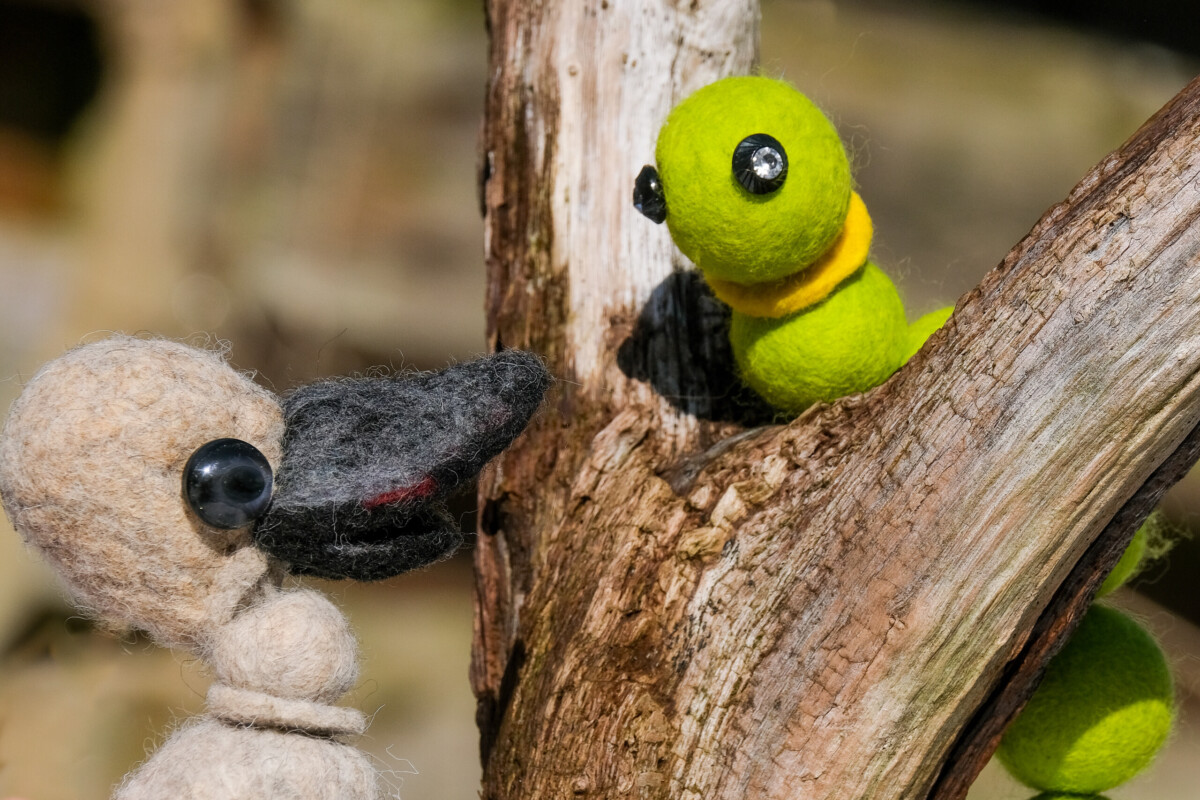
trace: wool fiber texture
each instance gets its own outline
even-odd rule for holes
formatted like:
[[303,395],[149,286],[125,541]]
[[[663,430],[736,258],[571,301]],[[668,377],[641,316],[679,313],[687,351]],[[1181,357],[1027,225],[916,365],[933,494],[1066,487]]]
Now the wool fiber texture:
[[738,312],[755,317],[779,318],[812,306],[826,297],[846,279],[859,270],[868,259],[874,226],[860,196],[852,191],[850,204],[841,231],[829,248],[813,263],[781,279],[767,283],[749,284],[723,280],[709,274],[705,278],[716,297]]
[[355,709],[328,705],[311,701],[283,698],[268,693],[236,688],[214,682],[206,695],[207,715],[232,725],[274,729],[323,737],[349,737],[361,735],[367,728],[365,715]]
[[213,635],[211,649],[205,654],[218,681],[234,688],[271,693],[275,697],[331,703],[351,689],[358,677],[356,641],[343,614],[323,595],[310,590],[270,591],[265,598],[242,612]]
[[366,754],[337,740],[272,729],[230,725],[211,718],[198,718],[183,725],[142,767],[130,775],[114,794],[114,800],[301,800],[376,800],[383,797],[377,772]]
[[[165,645],[187,647],[210,663],[215,676],[205,715],[184,725],[116,791],[121,800],[184,798],[223,800],[372,800],[381,796],[380,778],[366,756],[343,741],[367,728],[362,712],[333,705],[358,677],[356,642],[341,612],[316,591],[280,589],[281,559],[302,572],[337,577],[384,578],[445,556],[461,539],[443,504],[446,495],[473,475],[524,430],[551,378],[535,356],[511,351],[436,373],[403,378],[324,382],[295,391],[285,404],[224,363],[222,355],[167,341],[116,336],[70,351],[35,374],[13,407],[0,436],[0,495],[14,526],[59,572],[77,601],[114,625],[136,625]],[[259,449],[278,477],[268,516],[231,532],[204,524],[185,500],[183,468],[196,448],[223,437],[240,439]]]
[[954,306],[947,306],[928,313],[920,317],[908,327],[902,360],[904,364],[921,349],[930,336],[938,330],[948,321],[954,310]]
[[[848,160],[834,127],[820,110],[788,83],[761,77],[730,77],[707,86],[690,95],[671,112],[659,134],[655,156],[667,204],[666,223],[678,248],[709,276],[747,284],[776,280],[807,266],[823,254],[838,235],[850,201],[851,180]],[[788,174],[781,188],[769,194],[757,195],[746,192],[732,175],[732,154],[740,141],[756,133],[767,133],[783,145],[789,160]]]
[[268,573],[267,558],[251,545],[248,530],[224,531],[204,525],[188,509],[181,495],[180,475],[184,462],[197,447],[215,438],[233,436],[254,444],[273,463],[280,461],[283,420],[278,403],[272,395],[229,367],[219,354],[168,341],[116,336],[75,349],[45,366],[30,381],[12,407],[0,438],[0,495],[14,528],[55,567],[76,600],[114,627],[133,624],[164,644],[195,649],[205,633],[227,622],[237,605]]
[[892,281],[870,261],[819,303],[780,319],[755,317],[732,311],[729,337],[742,379],[772,406],[794,416],[815,402],[831,402],[841,397],[863,392],[882,383],[919,350],[928,338],[949,319],[954,307],[946,307],[926,314],[910,325],[906,323],[903,305]]
[[[794,416],[815,402],[828,402],[878,386],[913,355],[948,318],[953,309],[940,309],[908,326],[902,302],[890,280],[868,259],[872,227],[865,205],[853,189],[848,158],[833,125],[813,103],[786,82],[753,76],[724,78],[693,93],[672,111],[657,137],[656,162],[667,210],[665,221],[676,245],[701,271],[716,295],[732,307],[730,339],[741,378],[775,409]],[[775,191],[757,194],[744,188],[733,174],[732,154],[743,139],[761,133],[775,138],[787,153],[787,176]]]
[[458,527],[445,510],[443,498],[474,476],[486,462],[506,448],[526,426],[550,384],[550,375],[537,357],[520,351],[507,351],[432,373],[380,378],[323,381],[297,389],[284,400],[286,427],[284,460],[276,474],[276,492],[270,512],[255,530],[258,545],[289,564],[292,572],[329,578],[382,579],[452,554],[462,541]]
[[1137,623],[1115,610],[1099,604],[1091,607],[1066,645],[1051,661],[1041,684],[1018,718],[1008,727],[996,755],[1014,777],[1036,790],[1088,796],[1120,785],[1148,766],[1166,740],[1174,717],[1174,689],[1168,666],[1156,643]]
[[775,408],[796,414],[815,402],[832,400],[863,391],[883,382],[900,366],[907,329],[903,306],[889,278],[870,262],[818,305],[781,319],[756,318],[733,312],[730,332],[735,358],[744,380]]

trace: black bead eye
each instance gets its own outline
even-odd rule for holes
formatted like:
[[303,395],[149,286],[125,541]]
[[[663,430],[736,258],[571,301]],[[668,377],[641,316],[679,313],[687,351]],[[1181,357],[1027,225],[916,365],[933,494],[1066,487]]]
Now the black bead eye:
[[754,194],[767,194],[775,191],[782,186],[787,175],[788,167],[787,155],[781,143],[770,135],[759,133],[746,137],[736,146],[732,160],[733,175],[746,190]]
[[659,225],[665,220],[667,212],[666,202],[659,175],[654,167],[646,164],[635,179],[633,198],[634,207],[642,214]]
[[249,443],[234,438],[222,438],[204,444],[191,455],[183,469],[183,495],[190,507],[203,522],[214,527],[225,529],[239,528],[261,517],[266,511],[271,499],[273,476],[269,463],[259,450]]

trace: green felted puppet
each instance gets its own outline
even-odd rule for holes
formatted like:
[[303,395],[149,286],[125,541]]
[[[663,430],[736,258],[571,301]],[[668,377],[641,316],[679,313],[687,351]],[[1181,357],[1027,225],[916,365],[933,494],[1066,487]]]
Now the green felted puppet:
[[847,155],[832,124],[813,103],[787,83],[760,77],[730,77],[697,91],[673,110],[659,135],[656,151],[657,168],[646,166],[637,179],[633,200],[640,211],[656,222],[665,221],[678,248],[699,267],[715,295],[732,308],[730,339],[741,378],[779,411],[795,414],[817,401],[829,401],[879,385],[911,357],[954,310],[948,306],[909,324],[900,298],[891,280],[868,259],[873,227],[865,206],[853,187]]
[[[847,155],[832,124],[813,103],[786,82],[760,77],[732,77],[698,90],[672,111],[657,138],[656,167],[646,166],[636,179],[633,204],[654,223],[666,222],[676,246],[700,269],[714,294],[731,307],[730,342],[741,378],[777,410],[794,415],[812,404],[864,391],[885,381],[948,319],[953,309],[946,306],[909,324],[895,286],[868,257],[873,228],[864,203],[853,189]],[[1003,740],[999,758],[1015,777],[1049,797],[1091,797],[1127,780],[1148,764],[1167,738],[1173,715],[1172,685],[1165,660],[1149,635],[1120,613],[1099,605],[1089,611],[1078,633],[1048,667],[1046,680]],[[1119,586],[1134,572],[1147,544],[1143,528],[1101,590],[1101,595]]]

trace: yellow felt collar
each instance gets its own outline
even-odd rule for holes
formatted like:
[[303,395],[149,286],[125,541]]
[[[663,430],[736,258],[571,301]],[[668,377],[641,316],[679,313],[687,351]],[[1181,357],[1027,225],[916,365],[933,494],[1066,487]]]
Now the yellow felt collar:
[[863,265],[867,259],[874,228],[864,203],[856,192],[852,192],[846,217],[841,231],[827,251],[812,264],[780,280],[760,284],[746,285],[708,277],[707,281],[716,296],[732,308],[749,316],[771,318],[781,317],[793,313],[823,300],[840,283]]

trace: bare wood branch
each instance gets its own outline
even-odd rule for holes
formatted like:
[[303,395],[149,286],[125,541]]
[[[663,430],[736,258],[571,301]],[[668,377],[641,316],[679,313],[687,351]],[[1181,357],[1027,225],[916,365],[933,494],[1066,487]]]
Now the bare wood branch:
[[[653,438],[664,460],[714,443],[734,429],[678,412],[644,383],[630,381],[615,363],[615,349],[630,332],[646,298],[682,264],[665,229],[648,224],[631,209],[632,177],[652,155],[657,131],[671,107],[690,92],[724,75],[748,72],[756,59],[758,12],[757,0],[723,0],[700,7],[656,2],[603,2],[597,3],[489,3],[490,73],[481,162],[488,270],[488,333],[493,346],[521,346],[542,353],[561,380],[554,409],[481,488],[483,529],[500,534],[480,539],[472,681],[480,702],[481,747],[486,755],[507,699],[506,692],[520,660],[512,660],[524,599],[532,585],[531,556],[545,533],[564,515],[568,492],[593,436],[621,407],[644,407],[660,435]],[[691,354],[708,359],[718,334],[687,343],[662,337],[657,344],[670,351],[653,365],[674,394],[704,399],[728,390],[681,374],[678,365]],[[670,291],[650,311],[658,317],[700,317],[696,295]],[[493,503],[487,498],[505,492],[505,475],[513,478],[512,486],[556,485],[558,489],[512,503]]]
[[[670,277],[670,243],[629,208],[629,187],[670,104],[695,86],[750,65],[756,12],[751,2],[676,5],[631,2],[525,4],[495,0],[488,6],[494,51],[484,141],[490,325],[494,343],[538,349],[562,378],[554,407],[486,480],[477,562],[478,604],[473,681],[480,703],[487,798],[563,797],[726,798],[960,797],[1138,519],[1196,455],[1200,389],[1200,81],[1093,171],[960,305],[951,322],[907,368],[874,392],[811,410],[790,425],[748,431],[687,413],[620,369],[617,355],[639,315],[664,318],[704,309]],[[698,345],[668,338],[654,344],[654,386],[720,394],[681,369]]]

